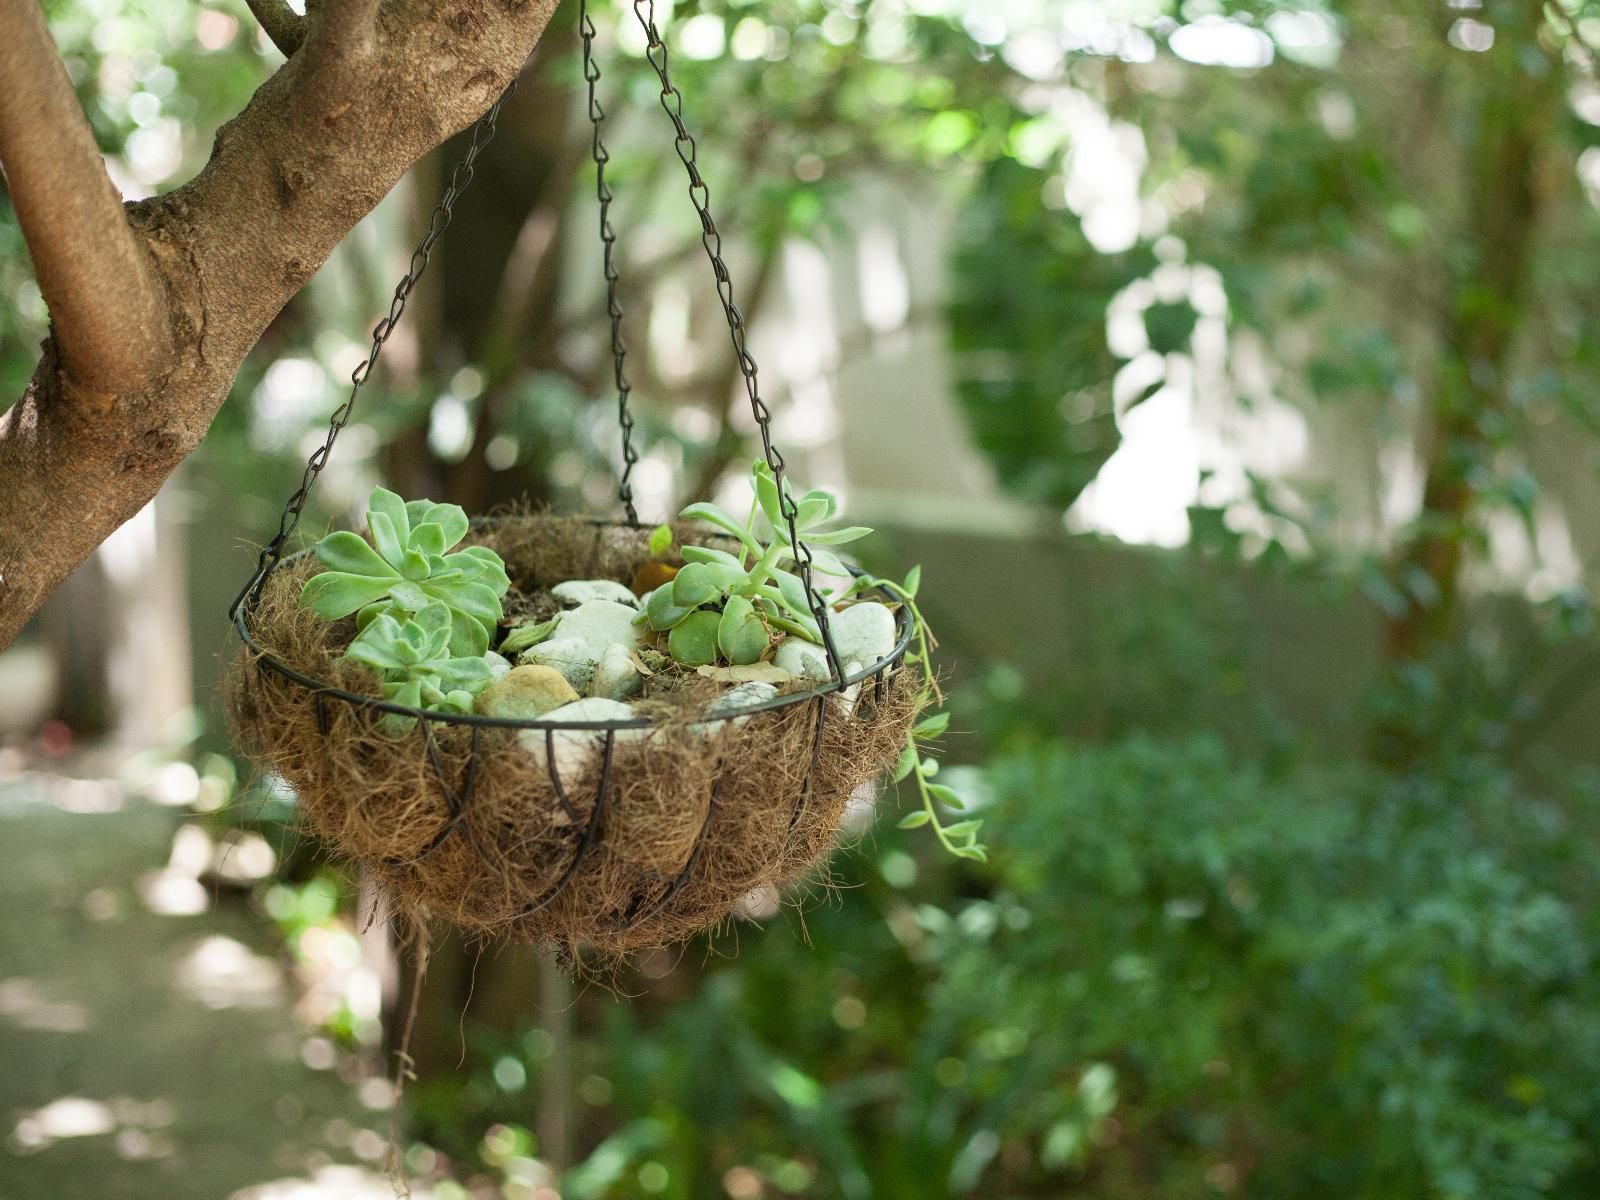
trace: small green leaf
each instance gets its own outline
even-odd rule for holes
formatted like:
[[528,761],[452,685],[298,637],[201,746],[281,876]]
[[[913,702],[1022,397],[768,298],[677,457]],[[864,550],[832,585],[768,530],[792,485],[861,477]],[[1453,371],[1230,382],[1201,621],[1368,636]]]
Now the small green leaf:
[[798,503],[797,524],[798,528],[803,531],[814,528],[831,520],[837,511],[837,499],[832,494],[817,488],[807,493]]
[[477,621],[487,634],[495,630],[504,613],[500,596],[487,584],[459,581],[439,582],[429,579],[420,585],[424,594]]
[[350,645],[343,657],[378,671],[403,670],[409,665],[394,653],[390,645],[382,644],[374,640],[358,639]]
[[658,632],[672,629],[683,621],[694,611],[692,608],[679,606],[673,602],[673,588],[669,583],[653,590],[646,604],[646,616],[651,629]]
[[928,789],[929,793],[938,801],[953,809],[960,811],[965,809],[965,803],[957,793],[950,787],[938,784],[929,784]]
[[315,548],[316,557],[331,571],[385,578],[399,578],[397,569],[389,565],[365,539],[350,531],[338,531],[328,535],[318,542]]
[[674,538],[670,525],[661,524],[654,529],[649,537],[648,548],[652,556],[660,557],[666,554],[672,547]]
[[368,523],[371,529],[374,517],[381,515],[388,519],[396,544],[403,549],[409,543],[411,523],[406,502],[394,492],[379,486],[374,488],[367,503]]
[[931,757],[924,757],[921,763],[921,772],[924,778],[932,778],[938,774],[939,768],[939,764],[937,760]]
[[814,570],[829,575],[848,579],[850,575],[849,569],[838,558],[828,551],[820,549],[812,549],[812,563]]
[[985,863],[989,860],[986,851],[982,845],[972,845],[953,848],[953,853],[959,857]]
[[[492,550],[486,547],[470,547],[464,550],[444,556],[441,561],[450,570],[460,571],[463,581],[480,583],[490,588],[498,596],[502,596],[509,590],[510,582],[503,560]],[[436,567],[434,579],[440,574]]]
[[384,686],[384,697],[392,703],[408,707],[419,708],[422,703],[422,681],[414,679]]
[[459,505],[436,503],[423,500],[407,503],[406,509],[413,528],[424,523],[434,523],[440,526],[445,540],[444,549],[451,549],[465,537],[470,527],[470,522],[464,510]]
[[811,612],[810,602],[803,583],[799,577],[789,572],[779,570],[773,572],[773,578],[779,590],[782,600],[796,616],[809,616]]
[[425,633],[426,639],[422,647],[421,659],[428,660],[438,658],[443,652],[451,637],[452,621],[450,611],[444,604],[435,602],[424,607],[414,618],[415,625]]
[[908,777],[918,764],[918,755],[916,749],[913,745],[908,744],[903,750],[896,764],[892,777],[893,781],[897,783]]
[[390,595],[390,579],[333,571],[327,571],[314,576],[303,586],[300,603],[325,620],[337,620]]
[[768,621],[774,628],[800,637],[818,645],[822,644],[820,630],[815,621],[809,617],[789,616],[777,614],[769,614]]
[[947,836],[953,838],[967,836],[976,833],[981,827],[983,823],[981,819],[969,819],[943,827]]
[[717,613],[697,610],[672,629],[668,641],[668,650],[673,659],[681,665],[690,666],[709,665],[715,661],[717,654],[717,636],[720,617]]
[[405,556],[406,546],[399,540],[399,536],[387,514],[383,512],[370,512],[369,517],[369,530],[379,555],[393,568],[400,569],[406,560]]
[[758,662],[768,645],[768,636],[765,625],[756,614],[752,602],[745,597],[736,596],[729,599],[719,621],[717,640],[722,656],[733,665],[747,665]]
[[762,548],[739,521],[717,505],[707,502],[698,502],[685,507],[680,514],[684,518],[701,520],[717,526],[734,535],[753,553],[759,555]]
[[487,628],[478,619],[456,608],[451,608],[452,628],[447,650],[453,657],[478,657],[487,651],[491,629],[497,625],[497,621]]
[[464,692],[471,696],[484,689],[493,680],[493,673],[484,657],[451,658],[441,663],[438,672],[441,682],[453,692]]
[[443,555],[446,548],[444,529],[437,522],[425,522],[412,529],[410,545],[412,549],[419,551],[431,559]]
[[715,548],[695,546],[682,546],[679,552],[686,562],[721,565],[743,573],[743,568],[734,555]]
[[405,616],[404,610],[386,599],[368,605],[360,609],[356,614],[356,620],[358,633],[364,630],[378,615],[386,613],[401,619]]
[[907,574],[902,589],[907,596],[914,598],[920,585],[921,575],[921,564],[913,566]]
[[769,468],[763,463],[759,463],[754,474],[754,482],[757,500],[763,512],[775,530],[785,527],[786,523],[782,510],[777,483]]
[[808,534],[805,540],[809,545],[839,545],[858,540],[871,534],[873,530],[867,527],[854,526],[826,532]]
[[925,810],[916,810],[906,814],[897,823],[897,828],[904,829],[914,829],[927,824],[930,820],[930,814]]
[[920,738],[929,739],[939,736],[948,728],[951,719],[949,712],[940,712],[922,720],[915,725],[912,730],[913,736]]
[[720,598],[722,590],[716,566],[706,563],[689,563],[680,570],[670,584],[672,603],[680,607],[692,608],[713,602]]

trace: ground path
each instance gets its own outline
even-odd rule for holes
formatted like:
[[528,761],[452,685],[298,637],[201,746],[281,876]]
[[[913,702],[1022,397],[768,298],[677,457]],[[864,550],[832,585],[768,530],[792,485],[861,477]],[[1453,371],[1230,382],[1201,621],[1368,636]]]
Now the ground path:
[[238,897],[212,898],[181,872],[164,872],[182,814],[135,797],[113,782],[25,770],[15,758],[0,764],[0,1200],[382,1200],[393,1193],[368,1161],[381,1152],[388,1116],[362,1102],[382,1102],[381,1091],[341,1077],[329,1044],[309,1035],[291,1013],[292,988],[270,924]]

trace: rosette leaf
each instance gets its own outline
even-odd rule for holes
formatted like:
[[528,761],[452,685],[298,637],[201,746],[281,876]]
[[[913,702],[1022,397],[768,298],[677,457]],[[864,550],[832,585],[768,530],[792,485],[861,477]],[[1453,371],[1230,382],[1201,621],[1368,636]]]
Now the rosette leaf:
[[333,532],[316,545],[315,553],[327,570],[307,580],[300,602],[325,619],[335,620],[355,613],[362,634],[383,614],[400,622],[434,604],[442,604],[449,616],[448,647],[454,657],[482,656],[503,613],[501,599],[511,584],[502,560],[493,550],[479,545],[450,552],[468,532],[469,520],[460,506],[423,500],[407,502],[380,486],[369,497],[367,519],[371,542],[349,531]]

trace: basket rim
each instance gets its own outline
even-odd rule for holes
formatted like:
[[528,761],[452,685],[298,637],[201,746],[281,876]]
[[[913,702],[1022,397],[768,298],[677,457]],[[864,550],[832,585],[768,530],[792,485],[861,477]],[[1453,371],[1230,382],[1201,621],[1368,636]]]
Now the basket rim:
[[[246,618],[258,602],[260,591],[275,570],[309,556],[314,548],[308,547],[273,563],[250,587],[233,613],[232,624],[245,646],[255,654],[255,666],[264,667],[317,695],[318,700],[331,699],[378,712],[418,719],[424,723],[519,730],[608,732],[653,729],[660,723],[649,716],[626,720],[560,721],[491,717],[475,713],[461,714],[403,706],[372,696],[351,692],[312,678],[284,663],[254,640]],[[816,686],[779,695],[771,700],[702,717],[696,724],[723,723],[816,700],[884,674],[904,657],[915,631],[908,605],[900,604],[894,611],[898,639],[887,655],[866,668]],[[544,514],[511,517],[503,516],[473,518],[472,527],[478,530],[510,520],[571,520]],[[642,531],[645,526],[619,520],[591,519],[591,525]],[[894,603],[898,598],[881,585],[871,590]],[[853,576],[861,578],[865,572],[846,563]],[[710,538],[727,536],[707,532]]]

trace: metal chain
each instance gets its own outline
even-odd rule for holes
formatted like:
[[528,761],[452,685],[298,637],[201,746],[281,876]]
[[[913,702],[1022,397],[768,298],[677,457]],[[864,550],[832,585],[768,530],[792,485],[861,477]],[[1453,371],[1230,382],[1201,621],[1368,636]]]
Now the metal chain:
[[366,358],[352,370],[349,397],[333,412],[324,442],[311,454],[299,486],[286,503],[276,535],[262,548],[254,574],[230,606],[230,618],[248,594],[258,589],[281,558],[284,545],[297,528],[312,489],[326,462],[336,439],[351,418],[360,391],[405,310],[409,298],[428,265],[433,248],[451,222],[454,205],[473,179],[476,159],[493,139],[500,110],[517,89],[518,77],[514,77],[506,89],[474,125],[467,151],[452,170],[449,182],[431,215],[428,229],[411,256],[408,269],[395,288],[388,313],[373,328],[371,348]]
[[811,611],[817,622],[834,679],[842,682],[844,674],[829,626],[827,605],[814,585],[812,553],[799,536],[797,525],[798,506],[786,487],[784,472],[785,460],[772,441],[769,408],[760,396],[757,364],[747,348],[745,318],[736,303],[730,274],[722,256],[722,237],[710,212],[710,193],[696,162],[697,143],[685,125],[682,93],[670,79],[668,50],[654,21],[655,0],[632,0],[632,7],[647,40],[646,56],[661,83],[660,104],[675,128],[675,150],[689,177],[689,195],[702,226],[702,241],[710,263],[751,408],[760,433],[765,459],[776,480],[780,508]]
[[599,232],[602,243],[607,306],[611,324],[611,338],[618,421],[621,432],[622,466],[618,487],[618,497],[625,510],[629,525],[639,525],[630,480],[638,456],[632,445],[633,417],[629,407],[631,387],[625,368],[626,350],[621,325],[623,316],[618,293],[619,274],[615,259],[616,234],[609,217],[613,194],[606,180],[606,167],[611,159],[601,136],[605,112],[598,99],[597,88],[601,73],[592,53],[596,28],[590,15],[588,0],[580,0],[579,31],[582,43],[584,78],[587,84],[588,115],[592,128],[591,154],[596,168],[596,192],[599,204]]

